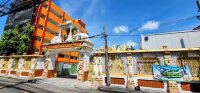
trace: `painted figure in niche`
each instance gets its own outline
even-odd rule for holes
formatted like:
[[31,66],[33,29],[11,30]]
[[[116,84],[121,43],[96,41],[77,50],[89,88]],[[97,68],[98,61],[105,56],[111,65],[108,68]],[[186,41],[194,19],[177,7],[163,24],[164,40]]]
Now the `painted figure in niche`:
[[31,78],[33,78],[35,73],[35,69],[37,65],[37,59],[35,58],[34,57],[31,61],[29,74],[29,78],[33,79]]
[[1,59],[0,62],[0,69],[2,69],[4,67],[5,63],[5,59]]
[[121,70],[123,70],[123,63],[121,59],[118,59],[117,65],[116,63],[118,69]]
[[22,70],[24,68],[25,62],[25,60],[22,56],[19,60],[18,67],[19,70]]
[[20,74],[22,69],[23,69],[25,60],[22,56],[19,60],[18,65],[17,63],[17,68],[18,70],[16,74],[16,77],[19,77]]
[[11,69],[14,62],[14,59],[11,57],[9,60],[8,65],[8,69]]
[[9,74],[9,70],[11,70],[14,62],[14,60],[11,56],[7,64],[7,70],[5,75],[7,76]]
[[93,64],[93,73],[95,79],[96,77],[97,79],[99,70],[98,67],[98,60],[99,62],[98,58],[95,58],[95,60]]
[[141,70],[140,68],[142,64],[141,63],[137,63],[137,72],[138,70],[137,74],[140,74]]
[[50,60],[46,60],[44,64],[44,68],[42,76],[46,78],[48,77],[48,66],[50,62],[48,61]]
[[132,77],[133,75],[133,63],[132,65],[131,60],[129,60],[128,63],[128,71],[129,77]]
[[103,71],[102,65],[101,61],[98,61],[98,75],[101,75]]

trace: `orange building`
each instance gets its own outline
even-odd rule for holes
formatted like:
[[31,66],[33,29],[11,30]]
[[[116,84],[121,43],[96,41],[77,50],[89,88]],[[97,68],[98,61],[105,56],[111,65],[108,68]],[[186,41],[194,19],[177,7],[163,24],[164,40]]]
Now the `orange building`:
[[[56,5],[55,4],[55,3],[51,1],[53,0],[49,0],[44,3],[40,4],[39,6],[34,9],[34,11],[36,14],[36,16],[32,19],[34,23],[35,27],[35,30],[33,34],[32,46],[33,46],[31,50],[30,49],[30,54],[34,53],[35,52],[39,52],[39,54],[42,54],[43,50],[42,49],[42,45],[45,43],[50,43],[51,40],[57,35],[58,35],[59,29],[58,24],[65,23],[63,22],[69,21],[73,22],[73,24],[79,28],[82,33],[87,33],[87,31],[85,29],[85,24],[81,19],[75,20],[71,17],[69,15]],[[57,61],[60,62],[77,63],[78,63],[78,57],[79,53],[77,52],[70,52],[66,53],[62,53],[58,55]],[[63,33],[61,34],[66,35],[68,31],[62,31]]]

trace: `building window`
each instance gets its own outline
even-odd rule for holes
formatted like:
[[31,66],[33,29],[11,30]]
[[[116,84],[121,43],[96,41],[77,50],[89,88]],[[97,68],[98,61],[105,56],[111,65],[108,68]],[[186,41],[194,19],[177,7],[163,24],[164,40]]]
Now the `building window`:
[[41,17],[44,19],[46,19],[46,15],[42,14],[41,13]]
[[38,49],[34,49],[34,52],[38,52],[40,50]]
[[65,58],[65,55],[63,54],[59,54],[59,57],[64,58]]
[[43,39],[40,37],[36,37],[35,40],[40,41]]
[[146,36],[144,38],[145,42],[147,42],[149,38]]
[[43,7],[46,9],[48,8],[48,5],[46,4],[45,3]]
[[48,18],[48,21],[57,26],[59,24],[50,18]]
[[55,10],[51,8],[50,11],[55,15],[61,19],[62,17],[62,15],[61,15],[55,11]]
[[44,30],[44,26],[43,26],[39,24],[38,27],[39,29]]

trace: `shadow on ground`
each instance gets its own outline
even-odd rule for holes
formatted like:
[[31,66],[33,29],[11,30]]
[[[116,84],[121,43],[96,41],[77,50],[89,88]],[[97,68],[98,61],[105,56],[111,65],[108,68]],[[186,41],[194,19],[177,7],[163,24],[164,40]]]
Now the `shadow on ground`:
[[[55,93],[50,91],[49,91],[45,89],[40,88],[29,85],[27,81],[19,81],[15,82],[17,81],[7,80],[0,80],[0,90],[7,89],[8,89],[9,92],[9,89],[17,89],[15,90],[31,93]],[[11,93],[14,92],[15,92],[17,91],[10,90]]]

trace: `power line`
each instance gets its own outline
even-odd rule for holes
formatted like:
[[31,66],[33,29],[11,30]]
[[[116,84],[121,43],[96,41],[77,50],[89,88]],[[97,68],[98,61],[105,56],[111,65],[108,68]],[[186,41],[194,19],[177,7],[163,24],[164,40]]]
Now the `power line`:
[[181,21],[192,20],[190,19],[199,18],[200,16],[199,15],[195,15],[195,16],[183,18],[173,20],[164,22],[161,22],[160,25],[164,24],[168,24],[175,23]]
[[[6,1],[4,0],[2,2],[1,0],[0,7],[1,11],[0,9],[1,13],[0,11],[0,17],[1,17],[5,15],[14,13],[19,12],[23,10],[25,10],[30,8],[34,6],[44,2],[48,0],[30,0],[25,2],[19,3],[21,4],[17,3],[19,4],[16,3],[14,4],[13,0],[7,0]],[[18,1],[16,0],[14,0],[14,1]]]

